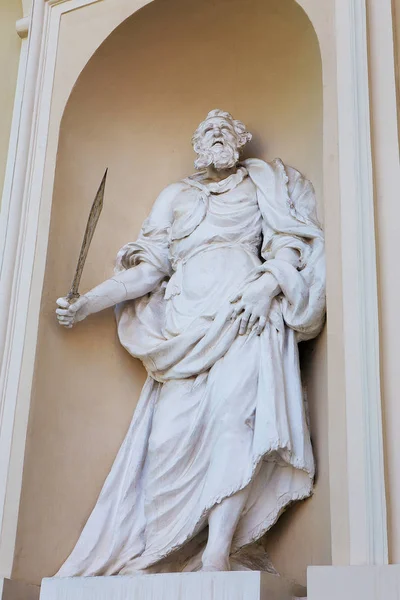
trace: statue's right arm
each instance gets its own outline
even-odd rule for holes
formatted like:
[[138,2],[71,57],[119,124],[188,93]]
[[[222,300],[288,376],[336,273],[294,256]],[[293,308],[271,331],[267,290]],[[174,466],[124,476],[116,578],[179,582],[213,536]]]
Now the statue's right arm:
[[71,305],[66,298],[58,298],[57,303],[58,307],[56,311],[58,321],[62,325],[69,328],[75,323],[81,321],[91,314],[96,313],[124,301],[131,300],[141,297],[154,290],[165,277],[165,273],[162,273],[150,264],[143,262],[134,267],[123,271],[110,278],[78,298],[78,300]]
[[[57,303],[58,307],[56,311],[58,322],[67,328],[72,327],[74,323],[81,321],[91,314],[98,312],[124,301],[136,299],[153,291],[166,276],[164,272],[148,262],[144,261],[130,268],[126,268],[80,297],[72,304],[65,298],[58,298]],[[164,225],[172,220],[172,203],[177,192],[180,188],[180,184],[172,184],[163,190],[155,202],[150,217],[151,221],[157,225],[159,223]]]

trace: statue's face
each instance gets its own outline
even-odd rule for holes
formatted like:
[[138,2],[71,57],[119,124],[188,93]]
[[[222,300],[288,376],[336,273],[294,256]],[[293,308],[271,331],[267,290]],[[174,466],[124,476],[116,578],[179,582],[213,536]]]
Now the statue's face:
[[207,119],[201,123],[197,131],[198,136],[196,146],[198,157],[195,164],[199,168],[203,168],[212,164],[218,169],[232,168],[239,161],[239,155],[240,139],[231,121],[222,117],[215,116]]

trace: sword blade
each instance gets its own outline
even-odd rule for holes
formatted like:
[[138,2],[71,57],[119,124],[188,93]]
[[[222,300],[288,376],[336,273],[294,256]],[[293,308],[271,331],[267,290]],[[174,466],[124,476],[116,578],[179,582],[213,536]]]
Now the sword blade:
[[106,169],[93,203],[90,212],[80,252],[75,274],[70,292],[68,294],[67,298],[71,303],[79,297],[78,289],[89,249],[103,206],[104,192],[108,169]]

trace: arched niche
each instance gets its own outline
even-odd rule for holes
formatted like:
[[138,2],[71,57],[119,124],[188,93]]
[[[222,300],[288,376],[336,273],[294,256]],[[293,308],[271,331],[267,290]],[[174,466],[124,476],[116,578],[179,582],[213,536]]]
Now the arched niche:
[[[112,310],[94,316],[71,332],[59,329],[54,322],[54,300],[68,291],[93,194],[107,165],[109,169],[105,205],[82,278],[83,291],[111,275],[114,255],[125,242],[134,239],[157,194],[166,185],[193,171],[190,137],[196,125],[212,107],[222,107],[242,119],[256,136],[247,153],[270,160],[276,155],[302,171],[313,181],[320,199],[320,214],[323,218],[323,94],[321,57],[315,29],[301,7],[293,0],[206,0],[199,4],[192,0],[155,0],[128,18],[128,3],[120,0],[118,11],[111,12],[109,2],[95,4],[63,16],[60,43],[52,109],[53,129],[59,136],[50,229],[18,531],[14,576],[32,582],[53,574],[73,546],[94,503],[127,428],[144,379],[144,369],[118,345]],[[326,339],[324,335],[304,349],[304,371],[319,471],[315,497],[287,512],[265,542],[277,569],[304,584],[307,565],[329,563],[331,550],[327,444]],[[79,32],[83,26],[95,31],[85,45]],[[85,21],[78,12],[95,10]],[[60,128],[58,120],[65,107]],[[61,51],[68,44],[68,54]]]

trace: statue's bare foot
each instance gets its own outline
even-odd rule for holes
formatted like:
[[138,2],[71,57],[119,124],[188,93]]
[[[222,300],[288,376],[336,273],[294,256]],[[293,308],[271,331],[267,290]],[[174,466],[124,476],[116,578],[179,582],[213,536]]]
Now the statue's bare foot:
[[224,555],[217,555],[211,556],[204,553],[202,559],[202,566],[200,570],[204,572],[209,572],[230,571],[230,564],[229,557]]

